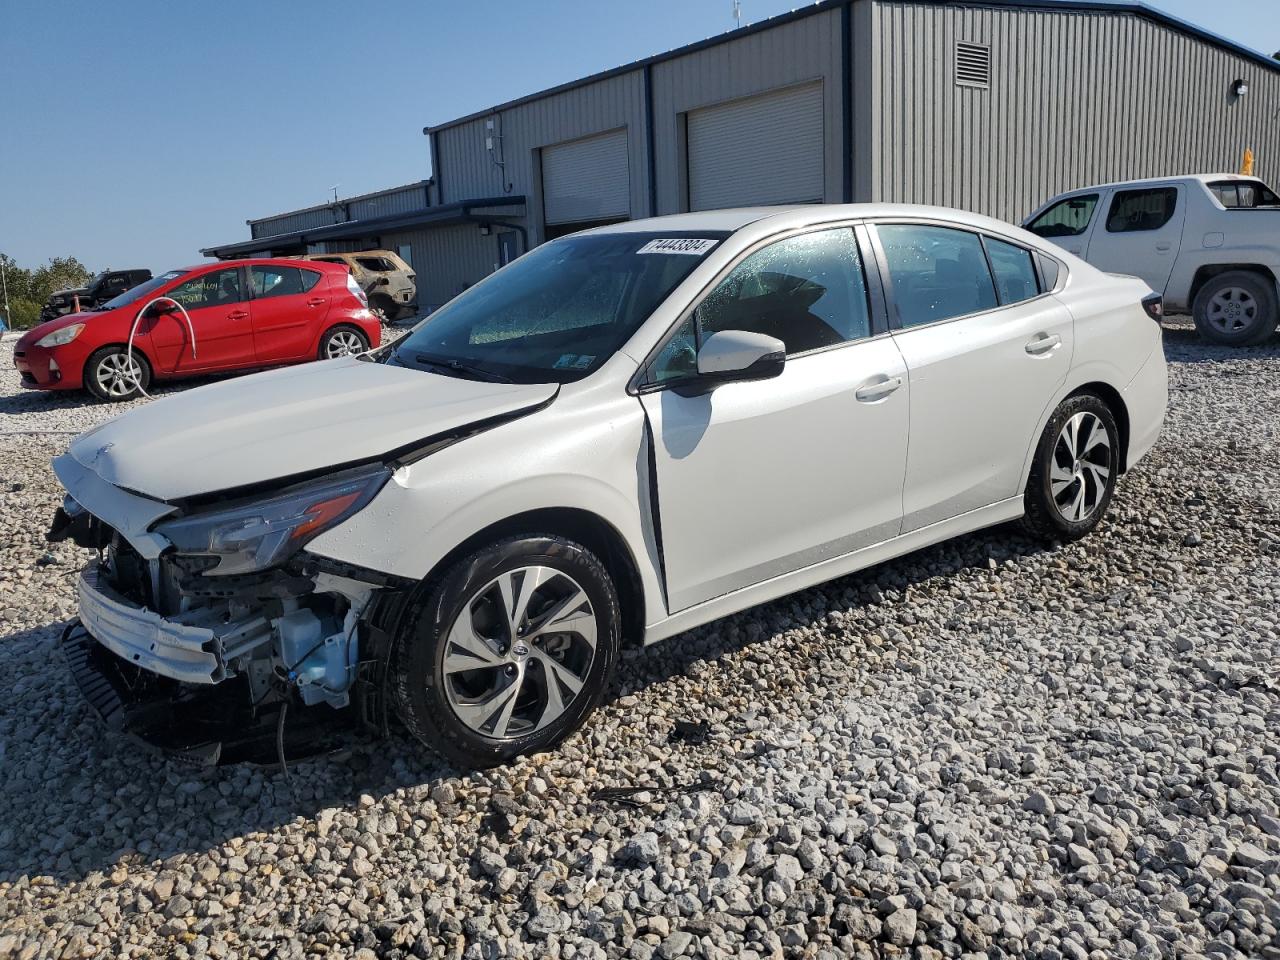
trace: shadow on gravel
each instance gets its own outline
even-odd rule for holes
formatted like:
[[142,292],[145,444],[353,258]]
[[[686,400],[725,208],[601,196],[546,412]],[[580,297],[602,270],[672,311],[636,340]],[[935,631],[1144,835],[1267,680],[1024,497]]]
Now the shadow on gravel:
[[[64,413],[102,407],[106,411],[122,412],[129,409],[128,405],[109,404],[99,400],[86,391],[78,390],[62,390],[52,391],[22,389],[15,393],[0,395],[0,416],[17,416],[25,414]],[[153,384],[150,392],[153,397],[161,397],[213,381],[215,377],[201,377],[169,383]],[[14,429],[18,428],[21,421],[14,421]]]
[[[472,773],[448,766],[395,727],[387,740],[368,741],[353,730],[336,752],[291,764],[288,780],[275,767],[246,766],[192,769],[141,748],[131,740],[107,733],[73,684],[57,642],[64,622],[0,637],[0,676],[14,676],[17,660],[42,662],[48,670],[25,670],[31,679],[12,688],[0,711],[0,799],[11,817],[0,822],[0,884],[42,874],[72,881],[115,867],[207,851],[250,833],[272,831],[297,818],[312,819],[324,808],[358,806],[364,794],[375,800],[403,788],[425,797],[438,782],[462,778],[479,798],[502,791],[504,771]],[[607,703],[685,673],[694,662],[734,654],[781,631],[816,624],[830,612],[884,602],[884,593],[1002,560],[1031,556],[1045,549],[1007,525],[960,538],[720,620],[641,651],[630,652],[621,664]],[[685,720],[698,721],[696,706]]]
[[1165,326],[1162,331],[1167,360],[1176,363],[1200,363],[1236,360],[1263,360],[1280,358],[1280,339],[1274,338],[1260,345],[1236,347],[1216,345],[1201,338],[1193,326]]

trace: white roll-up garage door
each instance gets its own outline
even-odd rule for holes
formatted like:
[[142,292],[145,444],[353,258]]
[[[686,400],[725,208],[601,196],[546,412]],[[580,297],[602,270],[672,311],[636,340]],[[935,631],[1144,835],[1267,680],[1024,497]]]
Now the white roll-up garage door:
[[628,218],[630,211],[630,195],[626,128],[604,134],[543,148],[542,159],[544,220],[551,224]]
[[750,205],[822,201],[824,197],[823,89],[820,82],[777,91],[687,113],[687,142],[690,209],[701,210]]

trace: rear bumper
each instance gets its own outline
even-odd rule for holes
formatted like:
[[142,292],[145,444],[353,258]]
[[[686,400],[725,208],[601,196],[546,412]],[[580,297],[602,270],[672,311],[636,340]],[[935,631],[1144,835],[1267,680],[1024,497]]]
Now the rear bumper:
[[1162,342],[1158,342],[1143,366],[1123,391],[1123,397],[1129,418],[1130,434],[1126,465],[1130,469],[1148,453],[1158,440],[1165,417],[1168,401],[1168,381],[1167,368]]

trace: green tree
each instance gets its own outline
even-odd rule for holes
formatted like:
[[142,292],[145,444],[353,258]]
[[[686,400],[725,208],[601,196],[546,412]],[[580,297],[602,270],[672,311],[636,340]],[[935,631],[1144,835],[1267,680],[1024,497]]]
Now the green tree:
[[45,264],[32,270],[21,267],[9,256],[0,252],[0,259],[4,264],[4,278],[11,316],[4,318],[9,326],[15,329],[29,328],[37,323],[40,310],[55,290],[84,286],[91,278],[93,274],[75,257],[52,258]]

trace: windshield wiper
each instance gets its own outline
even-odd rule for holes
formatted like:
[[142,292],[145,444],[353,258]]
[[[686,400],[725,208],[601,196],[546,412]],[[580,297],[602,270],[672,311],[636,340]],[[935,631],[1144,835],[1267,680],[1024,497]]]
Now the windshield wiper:
[[433,368],[449,376],[457,376],[461,374],[487,382],[512,383],[511,379],[489,370],[451,358],[439,358],[424,354],[414,354],[414,361],[421,366]]

